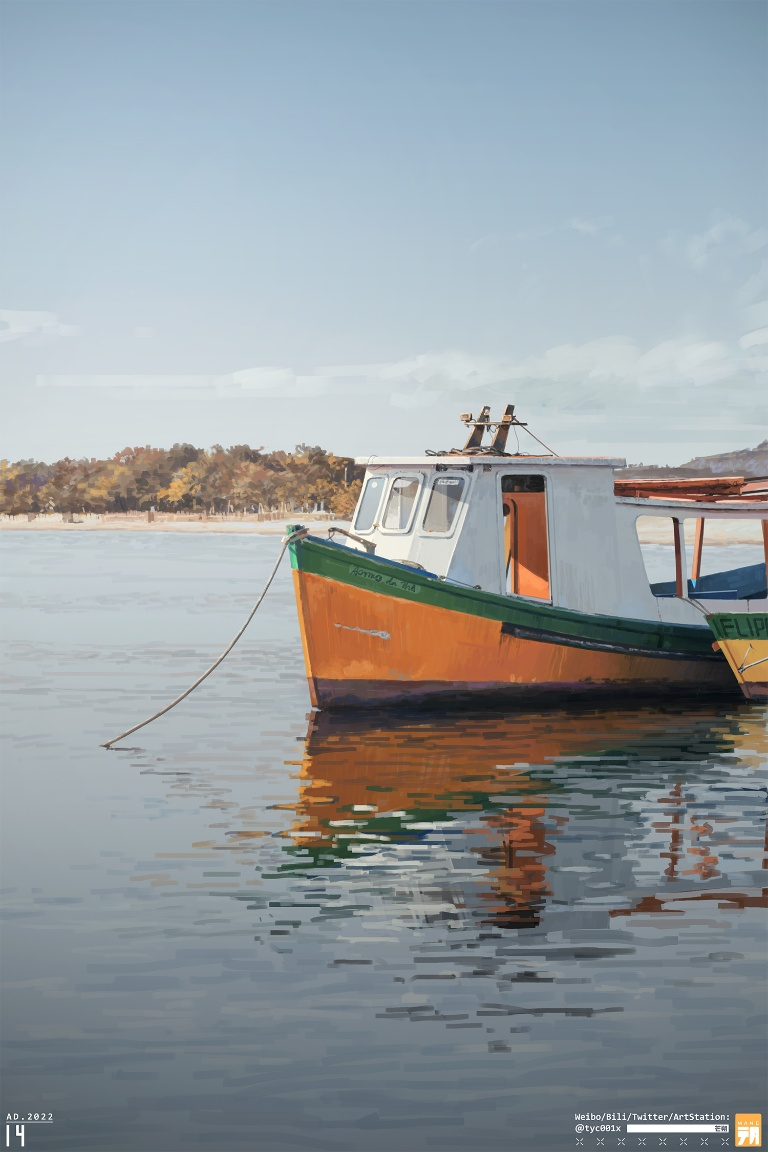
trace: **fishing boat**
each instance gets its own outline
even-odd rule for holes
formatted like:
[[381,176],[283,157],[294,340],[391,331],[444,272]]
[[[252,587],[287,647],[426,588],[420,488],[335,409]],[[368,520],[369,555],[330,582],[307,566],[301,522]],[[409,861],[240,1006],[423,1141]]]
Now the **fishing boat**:
[[[373,457],[357,460],[367,468],[351,529],[330,528],[328,538],[302,533],[291,541],[290,552],[309,689],[313,705],[321,709],[443,698],[512,697],[541,699],[574,696],[675,693],[697,695],[741,691],[750,699],[768,698],[768,623],[765,562],[701,575],[706,524],[723,519],[762,522],[763,552],[768,556],[768,489],[739,477],[691,479],[626,479],[616,474],[627,465],[621,458],[559,456],[538,440],[508,404],[504,416],[492,421],[489,407],[460,417],[470,431],[464,447],[409,457]],[[643,558],[637,520],[666,520],[674,546],[674,580],[649,580]],[[507,452],[509,432],[527,430],[538,445],[534,453]],[[690,568],[685,530],[686,519],[695,522]]]

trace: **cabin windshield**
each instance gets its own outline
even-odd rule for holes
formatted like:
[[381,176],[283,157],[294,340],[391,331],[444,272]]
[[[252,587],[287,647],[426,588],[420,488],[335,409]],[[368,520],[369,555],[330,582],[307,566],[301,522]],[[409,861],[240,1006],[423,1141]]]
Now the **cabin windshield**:
[[463,477],[453,476],[439,476],[433,481],[423,525],[423,532],[428,533],[448,533],[452,527],[460,505],[466,481]]
[[550,594],[545,477],[530,475],[505,475],[501,481],[502,510],[504,519],[504,558],[508,593],[549,600]]
[[366,483],[360,501],[354,523],[355,530],[361,532],[370,531],[374,524],[385,485],[385,478],[381,476],[369,477]]
[[415,507],[421,485],[421,477],[413,476],[397,476],[392,482],[383,517],[382,528],[391,531],[406,531],[410,524]]

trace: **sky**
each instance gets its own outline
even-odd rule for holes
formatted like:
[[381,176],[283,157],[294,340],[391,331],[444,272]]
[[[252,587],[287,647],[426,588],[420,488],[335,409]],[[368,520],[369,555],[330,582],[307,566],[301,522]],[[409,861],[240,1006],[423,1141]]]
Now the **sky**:
[[634,463],[679,463],[696,455],[754,446],[768,434],[768,6],[752,0],[603,0],[469,1],[199,0],[3,0],[0,72],[0,455],[8,459],[110,456],[127,445],[249,444],[275,450],[309,442],[348,455],[419,453],[463,444],[459,412],[509,404],[558,453],[619,455]]

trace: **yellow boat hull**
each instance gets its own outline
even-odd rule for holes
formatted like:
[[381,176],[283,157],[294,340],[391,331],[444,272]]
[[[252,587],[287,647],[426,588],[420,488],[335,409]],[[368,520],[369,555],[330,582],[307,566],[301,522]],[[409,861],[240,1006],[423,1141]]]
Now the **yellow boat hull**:
[[724,655],[745,697],[751,700],[768,700],[768,614],[764,613],[718,613],[707,617],[716,639],[716,646]]

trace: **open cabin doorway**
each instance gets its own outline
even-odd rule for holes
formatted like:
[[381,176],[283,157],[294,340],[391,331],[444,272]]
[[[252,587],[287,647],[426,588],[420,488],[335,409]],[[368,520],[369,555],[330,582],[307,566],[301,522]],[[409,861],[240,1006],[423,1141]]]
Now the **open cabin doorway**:
[[504,557],[506,569],[506,592],[546,600],[550,600],[549,557],[545,477],[532,475],[506,475],[501,478],[502,506],[504,521]]

